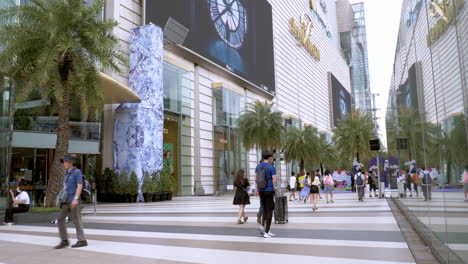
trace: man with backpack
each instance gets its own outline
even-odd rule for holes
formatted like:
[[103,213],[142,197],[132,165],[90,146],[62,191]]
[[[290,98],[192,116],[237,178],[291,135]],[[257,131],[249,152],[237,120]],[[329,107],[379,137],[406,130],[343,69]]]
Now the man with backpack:
[[359,167],[358,172],[355,176],[355,182],[357,189],[358,195],[358,199],[359,201],[363,201],[365,185],[365,177],[362,173],[362,169],[360,168]]
[[432,184],[432,178],[431,178],[428,170],[427,169],[422,172],[421,188],[422,187],[424,197],[424,201],[431,200]]
[[263,234],[263,237],[268,238],[275,237],[275,235],[270,232],[270,228],[272,220],[274,208],[275,204],[274,205],[275,189],[274,187],[277,183],[277,176],[275,167],[271,163],[273,159],[273,153],[270,151],[263,151],[262,154],[263,162],[257,165],[256,170],[256,185],[258,189],[260,198],[261,205],[263,208],[262,224],[261,224],[260,228]]

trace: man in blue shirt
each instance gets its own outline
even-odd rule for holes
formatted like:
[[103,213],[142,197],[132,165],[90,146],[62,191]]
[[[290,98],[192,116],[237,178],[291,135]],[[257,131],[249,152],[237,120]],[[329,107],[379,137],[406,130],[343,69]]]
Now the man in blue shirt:
[[270,151],[263,151],[262,154],[263,162],[257,165],[256,169],[256,173],[258,173],[262,167],[265,171],[266,187],[258,190],[260,198],[261,206],[263,207],[263,211],[262,224],[260,228],[265,238],[275,237],[275,235],[270,232],[270,228],[272,220],[274,207],[275,186],[277,183],[277,179],[276,170],[274,166],[270,164],[273,159],[273,153]]
[[87,242],[85,238],[81,218],[80,201],[80,197],[83,186],[83,179],[82,172],[74,166],[74,158],[69,154],[65,154],[63,158],[60,160],[65,170],[65,174],[63,182],[64,184],[63,188],[66,190],[67,195],[67,199],[65,203],[61,203],[60,208],[61,208],[58,220],[58,224],[61,241],[61,243],[54,248],[59,249],[67,247],[69,244],[66,224],[65,219],[69,214],[71,214],[76,230],[78,242],[72,246],[72,248],[87,247]]

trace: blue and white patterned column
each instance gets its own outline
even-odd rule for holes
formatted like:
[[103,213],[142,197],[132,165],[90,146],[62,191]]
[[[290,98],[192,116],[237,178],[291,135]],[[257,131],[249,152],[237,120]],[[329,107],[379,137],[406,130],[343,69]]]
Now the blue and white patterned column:
[[130,88],[138,94],[143,101],[138,104],[122,104],[116,109],[116,113],[114,137],[114,162],[115,170],[119,173],[126,171],[129,175],[134,170],[137,174],[141,184],[145,172],[151,173],[162,170],[163,148],[163,128],[164,124],[163,93],[163,34],[162,29],[154,25],[146,25],[132,30],[130,38],[130,69],[129,78]]

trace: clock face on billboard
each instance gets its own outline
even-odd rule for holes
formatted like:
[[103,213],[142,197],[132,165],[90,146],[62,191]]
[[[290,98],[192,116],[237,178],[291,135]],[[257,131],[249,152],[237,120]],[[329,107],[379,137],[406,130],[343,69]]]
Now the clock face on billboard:
[[237,0],[210,0],[210,12],[212,21],[215,28],[219,36],[225,43],[231,47],[238,49],[242,46],[247,32],[247,12],[244,6]]

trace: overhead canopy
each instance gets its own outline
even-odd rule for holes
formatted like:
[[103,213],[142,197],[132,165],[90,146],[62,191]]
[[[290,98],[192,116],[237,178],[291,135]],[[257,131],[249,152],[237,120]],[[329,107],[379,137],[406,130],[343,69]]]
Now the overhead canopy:
[[133,91],[128,87],[122,84],[116,80],[102,72],[99,72],[99,78],[103,90],[104,104],[108,104],[131,103],[140,103],[141,101],[140,97]]

